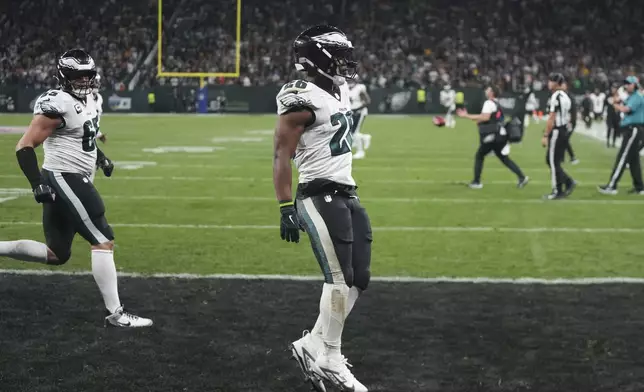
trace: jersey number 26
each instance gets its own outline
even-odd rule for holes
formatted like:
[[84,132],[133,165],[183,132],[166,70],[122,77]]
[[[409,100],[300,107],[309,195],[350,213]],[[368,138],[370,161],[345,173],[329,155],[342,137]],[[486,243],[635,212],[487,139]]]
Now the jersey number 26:
[[330,142],[331,155],[334,156],[342,155],[351,152],[351,150],[353,139],[353,134],[351,133],[353,126],[352,112],[343,113],[339,112],[332,115],[330,118],[332,127],[333,126],[341,125],[335,133]]

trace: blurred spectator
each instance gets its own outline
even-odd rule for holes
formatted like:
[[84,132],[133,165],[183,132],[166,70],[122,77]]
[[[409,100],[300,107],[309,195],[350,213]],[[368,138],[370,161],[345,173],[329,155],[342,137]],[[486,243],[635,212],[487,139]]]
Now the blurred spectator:
[[156,0],[122,1],[118,0],[98,1],[68,0],[5,0],[0,3],[0,84],[19,83],[39,88],[46,88],[56,83],[54,78],[55,74],[56,57],[65,51],[77,47],[85,48],[94,57],[105,86],[115,89],[120,82],[127,81],[140,64],[141,60],[152,48],[156,39],[156,16],[153,11],[156,7]]
[[[634,56],[644,41],[644,23],[641,0],[606,0],[601,2],[544,0],[397,0],[330,0],[315,3],[292,0],[242,0],[241,63],[239,79],[212,79],[209,83],[237,83],[245,86],[283,83],[294,77],[291,43],[297,34],[312,24],[331,23],[343,29],[355,44],[360,76],[370,86],[435,86],[449,82],[456,86],[496,83],[506,90],[530,83],[538,90],[549,71],[556,70],[570,77],[573,85],[581,89],[588,83],[605,83],[623,78],[629,72],[642,71],[643,58]],[[107,84],[113,88],[120,82],[126,84],[139,72],[138,86],[190,84],[197,87],[199,80],[185,78],[157,79],[156,60],[144,66],[143,61],[152,52],[156,38],[156,0],[112,0],[97,2],[74,0],[9,0],[0,5],[0,35],[4,44],[0,49],[0,84],[14,82],[37,86],[50,83],[56,53],[74,46],[84,47],[94,56]],[[163,71],[231,73],[235,71],[236,0],[163,0]]]

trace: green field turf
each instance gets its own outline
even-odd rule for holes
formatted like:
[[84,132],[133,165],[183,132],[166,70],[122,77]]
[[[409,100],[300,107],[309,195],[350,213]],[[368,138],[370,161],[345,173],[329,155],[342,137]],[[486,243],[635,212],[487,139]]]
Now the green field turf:
[[[568,201],[542,202],[541,196],[549,192],[549,174],[540,140],[543,125],[530,128],[522,145],[512,145],[512,156],[533,180],[526,189],[516,190],[514,177],[491,155],[486,161],[483,190],[468,190],[463,184],[471,180],[473,156],[479,139],[472,123],[460,121],[457,129],[435,128],[428,117],[395,117],[373,116],[367,119],[363,131],[374,135],[366,160],[354,162],[354,172],[362,202],[370,214],[374,229],[373,274],[378,276],[597,277],[624,276],[643,277],[644,198],[625,194],[614,197],[598,195],[595,186],[606,182],[616,151],[605,149],[601,142],[576,134],[572,140],[582,164],[565,167],[581,185]],[[132,170],[118,167],[110,180],[98,174],[95,183],[105,200],[108,220],[114,227],[117,239],[116,261],[120,271],[177,273],[314,274],[319,272],[306,238],[297,246],[279,240],[279,213],[272,186],[272,138],[275,116],[105,116],[100,123],[110,140],[101,148],[116,162],[150,161],[156,164]],[[0,203],[0,239],[43,239],[40,221],[41,208],[29,194]],[[5,189],[27,188],[28,184],[15,161],[14,147],[19,135],[0,135],[0,199],[13,194]],[[63,269],[86,270],[90,267],[88,246],[77,236],[71,261]],[[210,152],[160,152],[153,149],[166,146],[221,147]],[[0,125],[27,125],[31,116],[0,116]],[[2,259],[0,269],[43,267]],[[623,194],[629,187],[630,177],[627,172],[622,183]],[[616,228],[633,230],[610,231]]]

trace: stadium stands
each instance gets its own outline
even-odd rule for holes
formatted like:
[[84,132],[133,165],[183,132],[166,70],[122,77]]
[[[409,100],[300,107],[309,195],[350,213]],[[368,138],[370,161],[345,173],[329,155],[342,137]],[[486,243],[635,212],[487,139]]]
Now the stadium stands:
[[3,43],[0,47],[0,84],[19,83],[36,87],[47,86],[54,82],[56,55],[65,50],[75,47],[83,47],[90,52],[98,64],[104,83],[113,87],[128,79],[140,64],[142,58],[150,51],[156,39],[156,1],[150,0],[122,1],[118,0],[100,1],[66,0],[9,0],[2,2],[0,16],[0,35]]
[[[615,0],[600,2],[541,0],[464,0],[455,5],[449,0],[426,1],[400,0],[393,8],[388,1],[368,0],[318,2],[242,0],[242,21],[241,78],[225,82],[252,85],[277,84],[291,78],[290,44],[295,35],[311,23],[330,22],[343,28],[359,48],[360,75],[374,86],[404,85],[410,82],[430,85],[449,80],[453,83],[478,84],[492,81],[502,84],[522,85],[530,75],[541,79],[551,70],[556,69],[584,81],[601,82],[622,77],[627,65],[641,72],[642,60],[634,58],[635,50],[641,44],[644,19],[635,0]],[[0,83],[19,83],[38,86],[51,81],[54,54],[73,46],[83,46],[92,53],[101,67],[105,82],[122,89],[139,71],[138,86],[146,86],[156,84],[156,61],[144,65],[143,60],[154,48],[156,37],[156,1],[112,0],[98,3],[76,0],[10,0],[0,20],[0,36],[11,45],[0,47]],[[232,72],[235,66],[235,0],[166,0],[164,4],[165,35],[163,45],[165,71]],[[549,12],[556,2],[558,13]]]

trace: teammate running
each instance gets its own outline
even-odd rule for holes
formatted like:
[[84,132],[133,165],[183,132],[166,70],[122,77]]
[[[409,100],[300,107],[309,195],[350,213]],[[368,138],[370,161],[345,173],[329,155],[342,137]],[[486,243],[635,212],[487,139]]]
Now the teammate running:
[[531,115],[535,124],[538,124],[540,120],[538,113],[539,103],[533,90],[531,86],[527,86],[525,90],[526,97],[525,106],[525,112],[526,110],[524,121],[524,126],[527,127],[530,125],[530,117]]
[[[22,170],[29,181],[36,201],[43,204],[43,225],[46,244],[30,240],[0,241],[0,255],[18,260],[55,265],[65,264],[70,258],[73,239],[77,232],[90,243],[92,272],[103,298],[107,313],[105,324],[120,327],[147,327],[152,325],[152,320],[136,316],[124,310],[119,297],[117,285],[117,274],[113,255],[114,235],[104,215],[105,209],[102,199],[90,180],[97,162],[106,176],[110,177],[113,166],[96,146],[95,139],[98,126],[98,114],[94,100],[88,99],[96,74],[95,62],[84,50],[74,49],[64,53],[59,59],[57,65],[59,89],[46,91],[36,100],[32,122],[16,147],[17,159]],[[39,170],[35,148],[44,144],[44,160],[42,172]]]
[[[98,119],[99,128],[100,126],[100,122],[103,111],[103,98],[100,93],[101,81],[101,77],[97,72],[93,85],[92,93],[91,95],[94,100],[96,104]],[[96,138],[100,140],[101,142],[105,143],[107,139],[105,134],[98,128]]]
[[365,134],[361,132],[362,126],[368,114],[368,110],[367,106],[371,103],[371,99],[367,91],[366,85],[360,83],[355,79],[348,79],[349,93],[349,98],[351,102],[351,109],[353,113],[353,125],[351,132],[353,135],[353,147],[355,147],[357,151],[353,154],[353,159],[360,159],[365,158],[365,151],[370,148],[371,140],[371,134]]
[[453,115],[456,109],[455,102],[455,98],[456,94],[449,84],[446,84],[443,89],[440,93],[440,103],[447,109],[445,120],[446,126],[450,128],[455,128],[456,122]]

